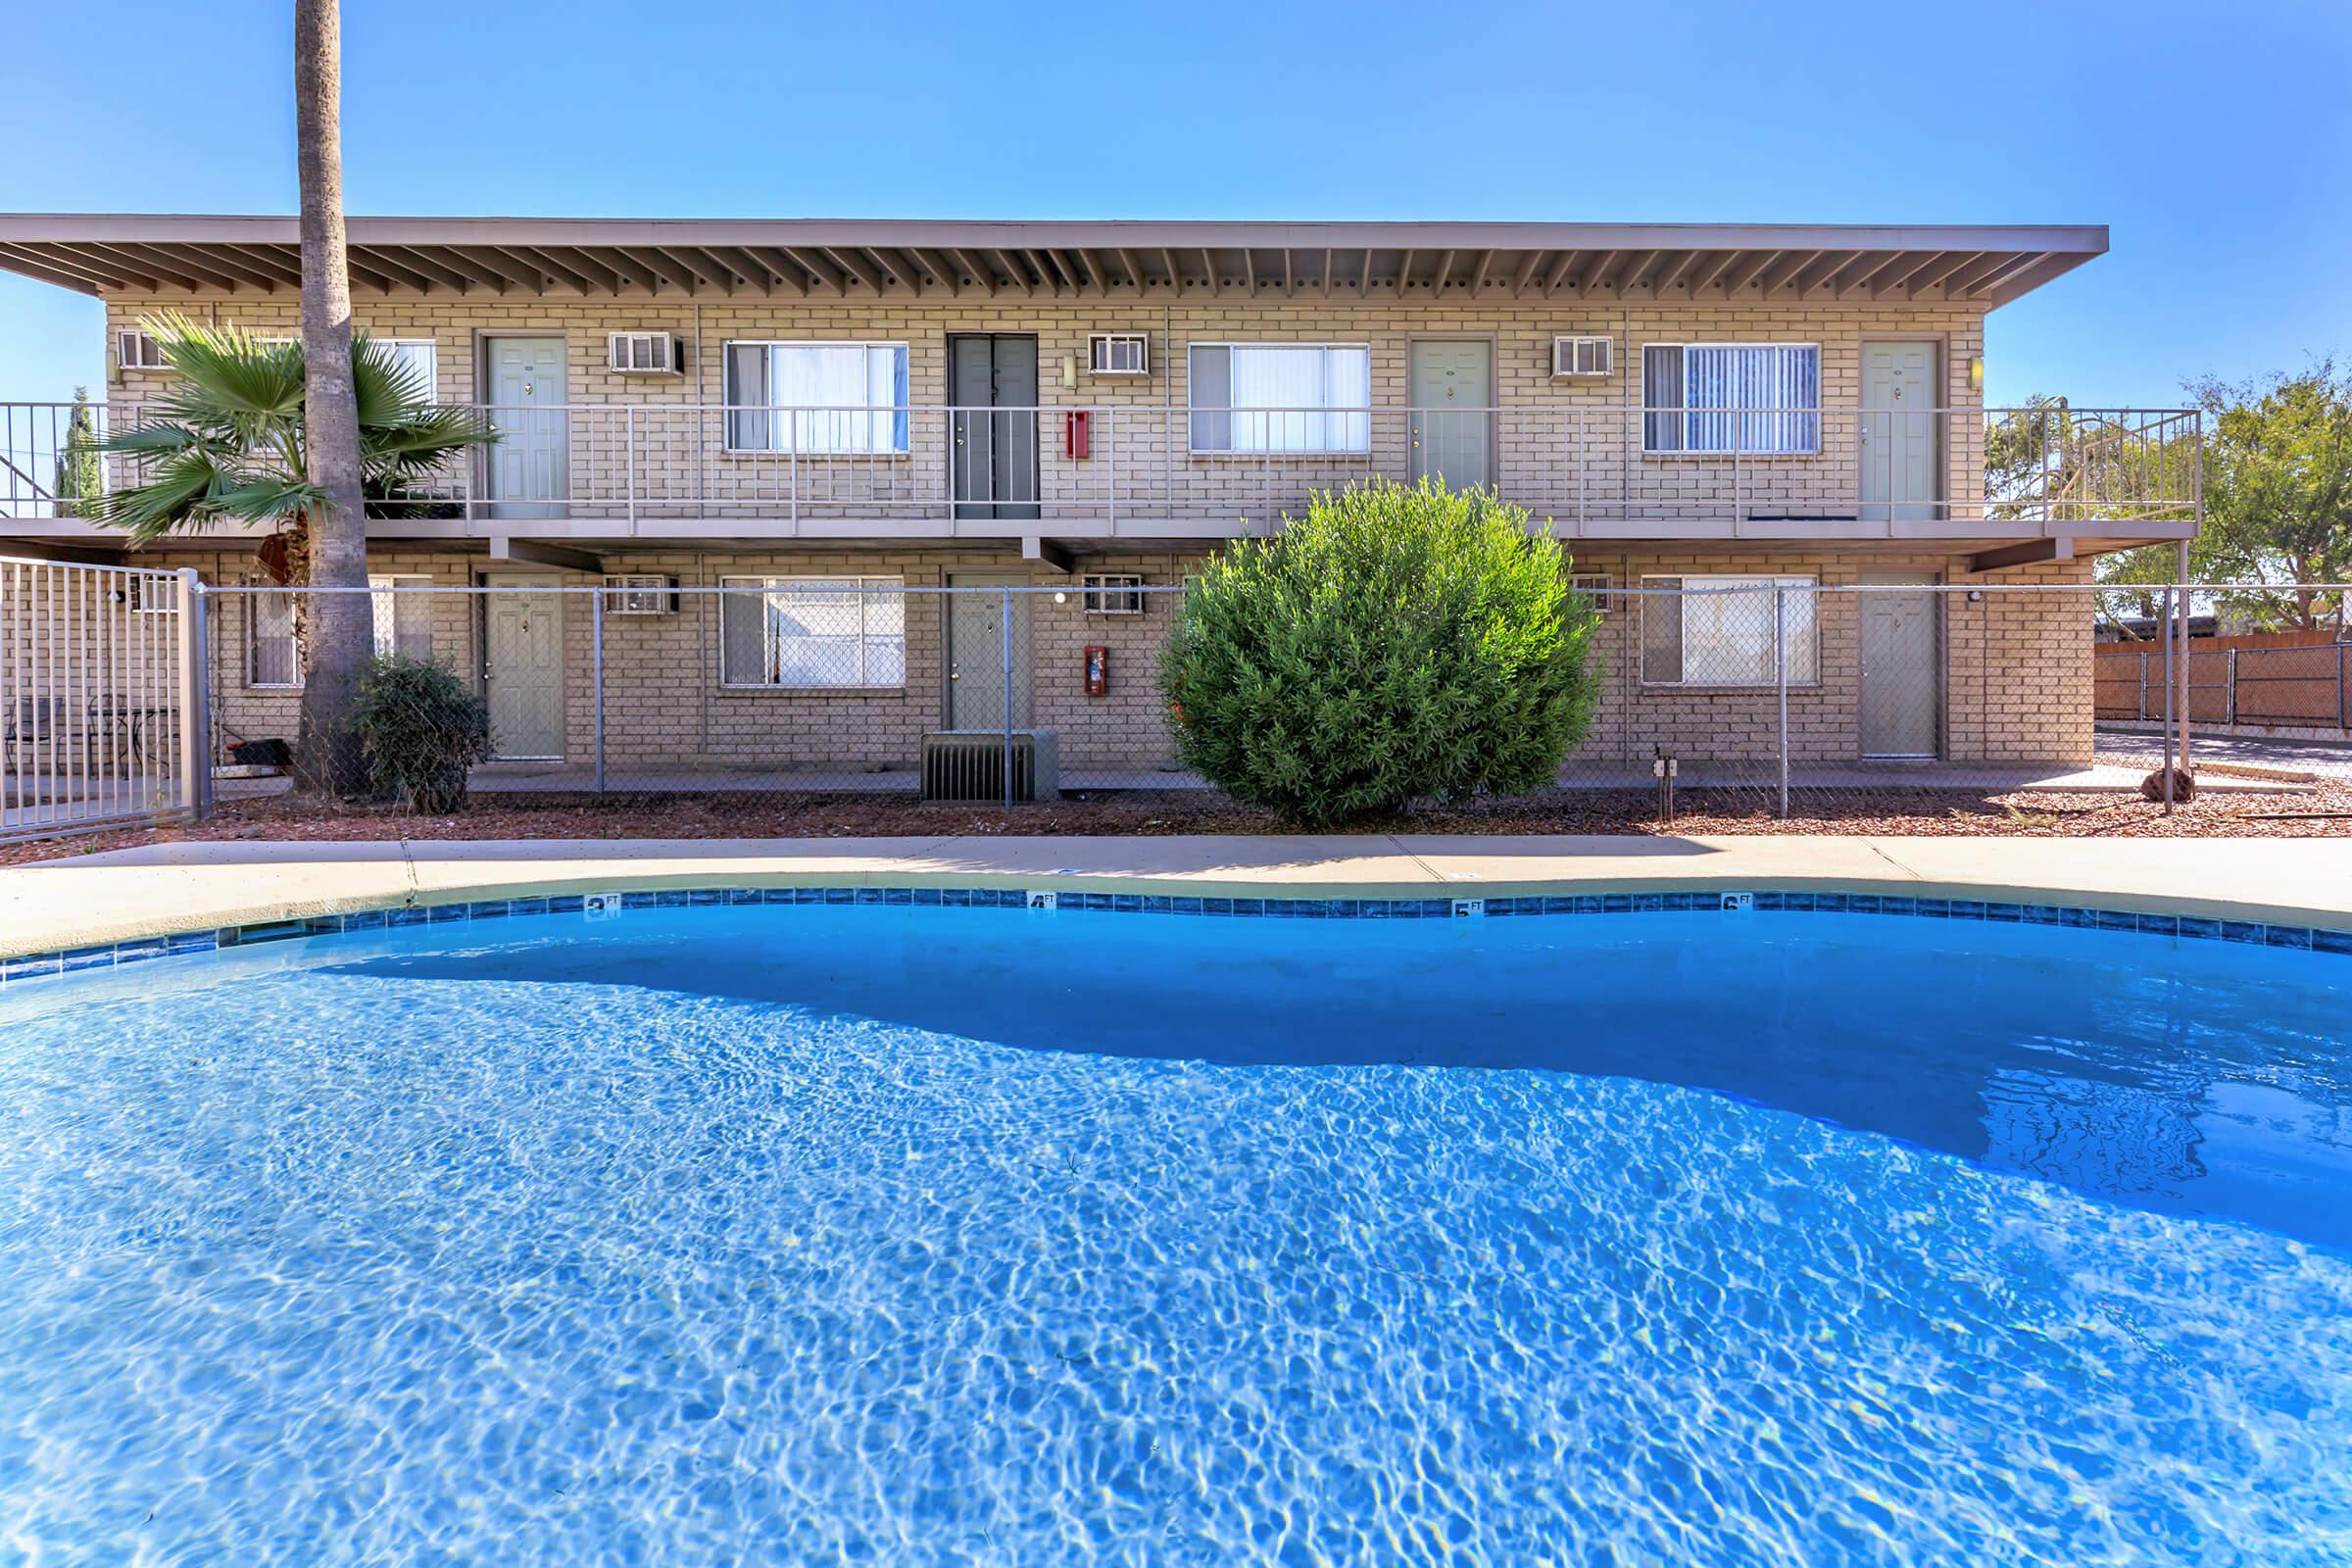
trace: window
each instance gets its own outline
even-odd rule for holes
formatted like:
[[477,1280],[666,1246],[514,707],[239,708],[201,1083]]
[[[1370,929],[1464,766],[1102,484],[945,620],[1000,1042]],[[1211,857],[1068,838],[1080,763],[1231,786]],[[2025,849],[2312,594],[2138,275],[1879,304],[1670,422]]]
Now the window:
[[1645,576],[1643,588],[1670,591],[1643,595],[1642,606],[1642,680],[1648,685],[1773,687],[1776,683],[1775,638],[1776,587],[1784,591],[1778,596],[1786,680],[1792,685],[1811,685],[1819,679],[1815,578],[1800,576]]
[[268,590],[244,595],[248,616],[247,685],[257,687],[298,688],[303,680],[295,628],[295,595],[285,590]]
[[1090,574],[1083,578],[1082,609],[1085,613],[1100,614],[1141,615],[1145,611],[1144,578],[1139,574]]
[[1588,572],[1571,573],[1570,583],[1572,590],[1591,599],[1596,613],[1608,614],[1614,606],[1609,593],[1610,579],[1607,573]]
[[794,579],[760,577],[721,578],[721,680],[729,687],[897,689],[906,684],[905,587],[898,578]]
[[384,341],[398,364],[420,381],[424,402],[437,402],[437,364],[436,345],[430,340],[391,339]]
[[1820,361],[1818,345],[1649,344],[1643,347],[1644,451],[1654,453],[1810,455],[1820,451]]
[[369,574],[369,588],[379,590],[370,595],[374,654],[378,657],[399,657],[426,663],[432,661],[431,595],[389,592],[382,590],[429,587],[428,576]]
[[723,397],[728,406],[727,444],[729,450],[846,455],[906,453],[908,447],[907,348],[903,344],[789,342],[732,342],[726,345]]
[[1191,450],[1197,453],[1364,453],[1369,451],[1369,348],[1359,345],[1195,344],[1189,347],[1189,403],[1191,407]]

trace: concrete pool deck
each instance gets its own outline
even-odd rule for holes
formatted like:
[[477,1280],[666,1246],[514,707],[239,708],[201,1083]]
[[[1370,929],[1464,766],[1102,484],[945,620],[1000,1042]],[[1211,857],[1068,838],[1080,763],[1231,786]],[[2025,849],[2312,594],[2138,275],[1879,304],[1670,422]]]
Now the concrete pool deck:
[[0,869],[0,957],[296,917],[547,893],[715,886],[1047,887],[1092,892],[1307,898],[1500,897],[1601,891],[1676,892],[1714,889],[1864,892],[2037,902],[2352,930],[2352,839],[2115,840],[1965,837],[1653,836],[1458,836],[1358,835],[626,841],[199,842],[151,846]]

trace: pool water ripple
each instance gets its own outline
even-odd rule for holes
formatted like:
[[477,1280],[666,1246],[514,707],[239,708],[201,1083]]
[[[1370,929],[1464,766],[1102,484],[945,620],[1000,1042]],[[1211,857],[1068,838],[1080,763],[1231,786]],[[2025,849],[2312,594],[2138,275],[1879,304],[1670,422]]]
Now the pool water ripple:
[[1427,926],[1382,931],[892,910],[765,909],[516,920],[449,948],[429,930],[173,960],[0,1004],[0,1560],[199,1563],[2318,1562],[2352,1558],[2352,1251],[2344,1244],[2347,1085],[2334,960],[2261,952],[2190,955],[2144,937],[1661,916],[1634,933]]

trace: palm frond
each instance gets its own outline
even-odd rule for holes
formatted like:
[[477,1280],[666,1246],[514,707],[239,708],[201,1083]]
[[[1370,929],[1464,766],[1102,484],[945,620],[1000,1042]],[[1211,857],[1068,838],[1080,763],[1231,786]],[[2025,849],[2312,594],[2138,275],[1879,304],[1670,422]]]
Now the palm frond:
[[144,544],[178,529],[199,526],[217,519],[219,497],[236,481],[216,460],[216,455],[204,447],[192,447],[166,457],[151,466],[140,483],[111,492],[104,500],[100,521],[126,530],[135,544]]
[[239,424],[299,419],[305,391],[303,353],[298,343],[263,343],[241,327],[205,325],[173,313],[141,323],[156,339],[169,366],[183,379],[167,403],[193,400]]
[[363,332],[355,334],[353,349],[353,380],[359,422],[364,431],[398,424],[416,407],[432,405],[435,390],[421,370],[401,359],[391,345]]
[[465,447],[494,443],[498,434],[470,409],[441,406],[413,406],[405,409],[401,419],[363,430],[364,457],[371,471],[386,473],[413,473],[435,466]]
[[249,476],[233,488],[222,490],[217,502],[221,516],[250,523],[284,523],[299,514],[316,509],[325,502],[323,492],[304,478],[270,474]]
[[[169,532],[221,522],[275,525],[318,507],[324,498],[308,480],[304,423],[306,396],[305,362],[300,345],[263,344],[237,328],[211,328],[174,315],[146,321],[178,377],[141,424],[114,434],[102,449],[130,461],[140,479],[111,496],[102,517],[142,543]],[[424,377],[401,361],[391,347],[361,334],[354,339],[353,375],[360,416],[363,475],[374,494],[405,493],[404,482],[425,476],[459,451],[496,439],[495,433],[470,410],[435,406]]]
[[161,458],[212,444],[205,433],[185,423],[160,420],[118,430],[96,445],[99,452],[144,458]]

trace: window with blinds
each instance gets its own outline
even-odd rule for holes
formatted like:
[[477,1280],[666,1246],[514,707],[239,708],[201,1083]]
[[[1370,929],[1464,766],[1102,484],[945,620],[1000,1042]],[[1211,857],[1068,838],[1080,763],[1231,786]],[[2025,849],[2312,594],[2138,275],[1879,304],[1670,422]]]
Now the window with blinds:
[[1643,361],[1644,451],[1651,453],[1772,455],[1815,455],[1821,450],[1820,349],[1814,344],[1644,344]]
[[808,579],[728,576],[720,579],[721,677],[724,686],[792,689],[903,689],[906,677],[904,579],[867,577]]
[[296,629],[294,593],[270,589],[242,596],[247,615],[246,684],[251,687],[293,688],[303,684]]
[[1642,594],[1642,681],[1646,685],[1729,687],[1775,687],[1783,676],[1791,687],[1818,682],[1817,581],[1809,576],[1685,575],[1643,577],[1643,589],[1666,591]]
[[430,586],[429,576],[369,574],[369,583],[374,654],[383,658],[397,657],[420,662],[430,662],[433,657],[431,614],[432,596],[423,593],[388,591],[396,589],[418,589]]

